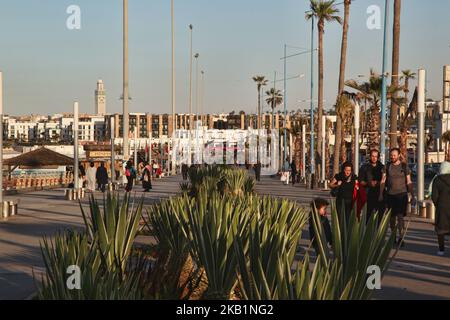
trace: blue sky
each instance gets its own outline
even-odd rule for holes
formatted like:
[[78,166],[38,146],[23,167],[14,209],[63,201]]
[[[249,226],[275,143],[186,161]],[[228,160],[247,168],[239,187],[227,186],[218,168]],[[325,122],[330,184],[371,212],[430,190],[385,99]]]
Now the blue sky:
[[[103,79],[107,90],[107,108],[109,112],[120,112],[121,108],[122,48],[122,0],[17,0],[2,2],[0,9],[0,68],[4,73],[5,114],[47,114],[71,111],[72,100],[79,99],[82,112],[94,112],[94,92],[97,79]],[[256,108],[256,88],[250,77],[259,74],[272,78],[276,69],[281,78],[283,43],[308,48],[310,44],[310,23],[305,21],[304,13],[308,8],[308,0],[175,0],[176,13],[177,112],[188,111],[189,59],[189,23],[194,24],[194,51],[200,53],[200,68],[205,71],[204,105],[207,112],[240,111],[253,112]],[[130,106],[132,112],[171,112],[170,77],[170,0],[129,0],[130,36],[130,90],[133,99]],[[404,0],[402,9],[401,68],[415,70],[421,67],[428,69],[428,93],[431,98],[442,99],[442,66],[450,63],[450,21],[447,16],[450,11],[450,0]],[[384,0],[355,0],[351,9],[347,78],[354,78],[362,74],[368,74],[371,67],[381,72],[382,30],[367,30],[367,6],[378,5],[383,9]],[[325,106],[331,106],[336,96],[341,35],[341,26],[326,25],[325,42]],[[308,105],[297,101],[309,98],[310,57],[305,55],[288,60],[288,76],[306,74],[304,78],[287,81],[287,101],[289,110],[303,109]],[[67,10],[68,5],[78,5],[81,9],[81,31],[71,31],[66,28]],[[290,49],[288,53],[296,53],[300,49]]]

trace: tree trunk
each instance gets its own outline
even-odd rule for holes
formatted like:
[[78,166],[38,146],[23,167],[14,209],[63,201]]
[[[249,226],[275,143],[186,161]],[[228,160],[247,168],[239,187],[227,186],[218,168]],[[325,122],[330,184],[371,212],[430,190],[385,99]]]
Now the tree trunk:
[[[347,53],[349,20],[351,0],[345,0],[344,4],[345,8],[342,39],[341,48],[340,67],[339,80],[338,95],[337,100],[339,100],[341,96],[344,89],[345,81],[346,59]],[[334,153],[333,172],[333,176],[339,172],[340,146],[343,138],[342,135],[342,120],[338,113],[337,115],[336,130],[335,149]]]
[[257,125],[258,129],[261,129],[261,89],[258,85],[258,116]]
[[322,156],[322,152],[321,148],[322,144],[322,138],[321,134],[322,130],[323,103],[323,90],[324,92],[323,83],[324,78],[323,73],[324,64],[323,55],[323,43],[324,25],[324,21],[319,20],[318,24],[319,44],[319,53],[318,51],[319,59],[319,64],[318,73],[319,77],[318,82],[319,82],[318,87],[318,118],[317,147],[318,145],[317,151],[320,156]]
[[[395,0],[394,5],[394,15],[393,38],[393,43],[392,66],[392,78],[391,83],[394,88],[398,87],[399,81],[399,69],[400,47],[400,31],[401,9],[401,0]],[[398,129],[398,106],[395,102],[395,98],[397,97],[397,93],[393,93],[393,99],[391,99],[391,112],[390,117],[391,127],[390,131],[391,133],[390,140],[390,144],[391,148],[397,147],[397,141],[396,137]]]
[[408,159],[407,154],[407,126],[402,124],[400,131],[399,142],[399,147],[401,152],[402,160],[403,162],[407,163]]

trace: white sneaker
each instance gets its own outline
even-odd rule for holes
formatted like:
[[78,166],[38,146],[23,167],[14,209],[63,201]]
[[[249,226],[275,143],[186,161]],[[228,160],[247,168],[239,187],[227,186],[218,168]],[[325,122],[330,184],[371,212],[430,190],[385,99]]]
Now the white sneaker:
[[439,256],[444,256],[445,254],[445,252],[443,251],[438,251],[437,254]]

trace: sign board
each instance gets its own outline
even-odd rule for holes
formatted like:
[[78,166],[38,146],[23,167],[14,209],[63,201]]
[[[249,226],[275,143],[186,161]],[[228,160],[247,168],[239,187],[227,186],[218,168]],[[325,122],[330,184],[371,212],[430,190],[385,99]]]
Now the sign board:
[[88,153],[88,158],[107,158],[111,157],[111,152],[109,151],[91,151],[89,152]]

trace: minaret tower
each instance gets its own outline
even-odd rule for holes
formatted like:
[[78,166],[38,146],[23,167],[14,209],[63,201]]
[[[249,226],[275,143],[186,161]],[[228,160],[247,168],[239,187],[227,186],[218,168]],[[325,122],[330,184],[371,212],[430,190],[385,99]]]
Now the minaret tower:
[[97,88],[95,92],[95,107],[96,107],[95,111],[96,115],[105,115],[106,113],[106,93],[104,89],[104,84],[102,80],[98,80],[97,84]]

